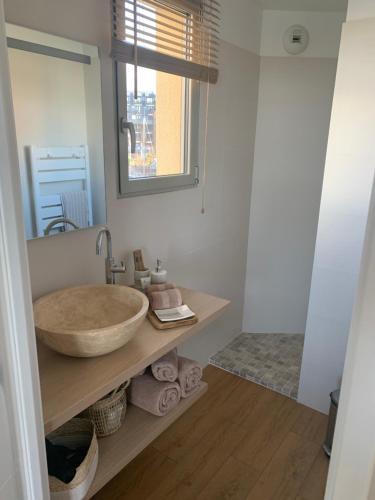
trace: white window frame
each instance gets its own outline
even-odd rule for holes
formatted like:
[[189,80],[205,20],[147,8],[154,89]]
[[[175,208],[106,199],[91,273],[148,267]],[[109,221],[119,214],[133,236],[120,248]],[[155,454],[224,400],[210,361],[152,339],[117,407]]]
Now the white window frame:
[[158,176],[145,178],[130,179],[128,158],[129,144],[129,134],[127,130],[122,131],[121,122],[122,118],[127,119],[126,63],[114,62],[117,109],[118,151],[119,181],[119,198],[152,194],[197,187],[199,181],[199,165],[198,161],[199,151],[199,119],[200,85],[198,81],[187,79],[188,83],[185,102],[185,125],[183,133],[184,147],[184,173],[173,175]]

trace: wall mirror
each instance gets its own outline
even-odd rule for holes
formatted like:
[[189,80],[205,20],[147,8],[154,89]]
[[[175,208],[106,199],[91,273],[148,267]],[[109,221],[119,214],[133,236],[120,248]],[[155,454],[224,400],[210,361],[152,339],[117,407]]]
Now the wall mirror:
[[26,235],[27,239],[59,234],[106,223],[106,214],[100,68],[99,48],[14,25],[7,24],[7,38],[21,180],[23,209]]

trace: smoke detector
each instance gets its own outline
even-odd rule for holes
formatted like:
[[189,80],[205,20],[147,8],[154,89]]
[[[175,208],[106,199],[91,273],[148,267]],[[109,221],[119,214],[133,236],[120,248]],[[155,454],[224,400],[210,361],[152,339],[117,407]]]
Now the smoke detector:
[[287,29],[284,35],[283,39],[284,47],[287,52],[292,55],[296,55],[300,54],[304,52],[308,46],[309,42],[309,33],[307,29],[303,26],[299,25],[293,25]]

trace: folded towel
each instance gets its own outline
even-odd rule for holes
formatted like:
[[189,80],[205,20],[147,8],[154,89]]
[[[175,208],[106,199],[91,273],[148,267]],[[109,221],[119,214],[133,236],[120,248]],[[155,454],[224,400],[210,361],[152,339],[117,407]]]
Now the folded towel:
[[176,382],[160,382],[150,375],[146,374],[133,379],[129,389],[129,400],[132,404],[141,408],[146,411],[158,416],[163,416],[167,414],[176,407],[180,400],[181,396],[181,390],[179,384]]
[[182,357],[178,357],[178,381],[180,385],[181,389],[181,397],[184,398],[191,396],[199,387],[202,376],[202,367],[195,361]]
[[149,293],[148,296],[152,310],[168,309],[177,307],[182,305],[182,298],[180,290],[176,288],[172,289],[168,289],[163,291],[157,291]]
[[174,284],[170,283],[165,283],[161,284],[152,284],[147,287],[147,292],[148,294],[156,291],[162,291],[176,288]]
[[178,362],[177,349],[173,349],[151,365],[151,370],[153,375],[157,380],[162,381],[168,381],[173,382],[177,379],[178,373]]

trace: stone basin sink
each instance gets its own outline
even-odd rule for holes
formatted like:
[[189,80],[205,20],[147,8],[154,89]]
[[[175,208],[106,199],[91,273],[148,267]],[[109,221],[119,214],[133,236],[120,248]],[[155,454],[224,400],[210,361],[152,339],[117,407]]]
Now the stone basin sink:
[[149,303],[147,297],[142,293],[132,288],[124,286],[99,284],[100,285],[87,285],[59,290],[42,297],[34,303],[34,314],[35,328],[38,338],[52,349],[63,354],[78,357],[94,357],[109,353],[123,346],[132,338],[144,320],[148,310]]

